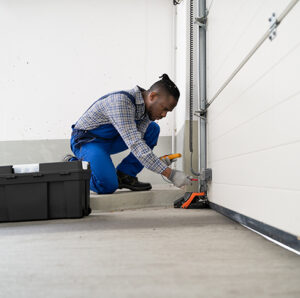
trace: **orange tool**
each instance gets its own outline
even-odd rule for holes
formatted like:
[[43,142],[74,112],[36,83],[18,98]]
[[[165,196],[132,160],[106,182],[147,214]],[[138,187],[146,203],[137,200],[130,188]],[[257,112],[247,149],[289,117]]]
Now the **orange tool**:
[[180,198],[174,201],[174,208],[181,208],[185,209],[189,208],[194,209],[208,208],[209,206],[206,194],[205,192],[197,192],[199,193],[193,192],[186,192],[183,197]]
[[160,159],[163,160],[167,157],[170,159],[168,160],[174,160],[172,159],[180,158],[182,155],[180,153],[176,153],[174,154],[169,154],[161,156]]
[[182,204],[181,208],[187,209],[196,196],[203,197],[201,196],[205,196],[205,193],[204,192],[198,193],[193,192],[190,197],[186,202]]

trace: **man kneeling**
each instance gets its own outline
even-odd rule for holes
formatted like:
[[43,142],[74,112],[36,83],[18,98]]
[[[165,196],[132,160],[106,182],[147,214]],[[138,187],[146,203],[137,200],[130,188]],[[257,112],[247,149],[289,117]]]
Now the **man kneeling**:
[[[127,188],[133,191],[150,190],[152,184],[139,182],[136,175],[145,167],[154,172],[166,176],[177,188],[191,183],[187,175],[180,171],[173,170],[155,155],[152,150],[157,144],[160,131],[158,124],[152,121],[162,119],[176,107],[180,94],[177,87],[170,79],[167,74],[163,74],[160,80],[156,82],[147,90],[135,85],[134,89],[114,92],[106,95],[94,102],[72,127],[71,148],[75,156],[68,156],[66,160],[71,161],[79,159],[89,162],[91,167],[91,176],[90,187],[92,191],[101,194],[112,193],[119,188]],[[115,168],[110,156],[128,149],[132,152]]]

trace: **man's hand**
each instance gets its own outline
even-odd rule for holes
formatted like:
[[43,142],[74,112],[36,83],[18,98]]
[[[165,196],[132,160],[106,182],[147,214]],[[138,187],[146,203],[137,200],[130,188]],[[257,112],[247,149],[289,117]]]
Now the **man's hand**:
[[170,160],[168,156],[167,156],[163,158],[160,157],[163,162],[168,166],[170,166],[173,162],[177,161],[177,158],[173,159]]
[[171,170],[171,173],[169,177],[168,178],[176,187],[180,188],[186,185],[191,185],[192,183],[192,182],[189,178],[184,172],[176,170]]

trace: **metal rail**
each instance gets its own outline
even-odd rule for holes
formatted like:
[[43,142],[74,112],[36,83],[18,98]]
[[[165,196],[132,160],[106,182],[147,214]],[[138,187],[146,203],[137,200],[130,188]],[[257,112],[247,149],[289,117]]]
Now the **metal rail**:
[[[269,28],[255,45],[248,54],[242,61],[230,76],[225,82],[219,89],[216,93],[208,102],[206,106],[206,110],[214,101],[226,87],[236,75],[243,67],[247,62],[254,54],[257,50],[270,35],[270,29],[272,28]],[[275,25],[275,27],[278,27],[282,21],[298,2],[300,0],[292,0],[281,14],[276,20]]]

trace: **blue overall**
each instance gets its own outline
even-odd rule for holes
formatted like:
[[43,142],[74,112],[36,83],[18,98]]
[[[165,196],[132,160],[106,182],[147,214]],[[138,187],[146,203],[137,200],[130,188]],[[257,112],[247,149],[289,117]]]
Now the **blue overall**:
[[[76,125],[72,125],[71,148],[77,159],[90,162],[91,170],[90,190],[100,194],[108,194],[113,192],[118,189],[118,180],[115,168],[110,155],[129,149],[118,132],[112,124],[105,124],[91,130],[81,130],[73,128]],[[116,168],[123,173],[124,173],[135,177],[144,167],[131,152]],[[160,132],[160,128],[158,124],[154,122],[150,122],[143,138],[148,146],[152,149],[156,146]],[[129,93],[124,91],[116,92],[117,93],[122,93],[129,97],[135,105],[135,98]],[[110,95],[116,93],[111,93],[100,98],[100,100],[105,98]]]

